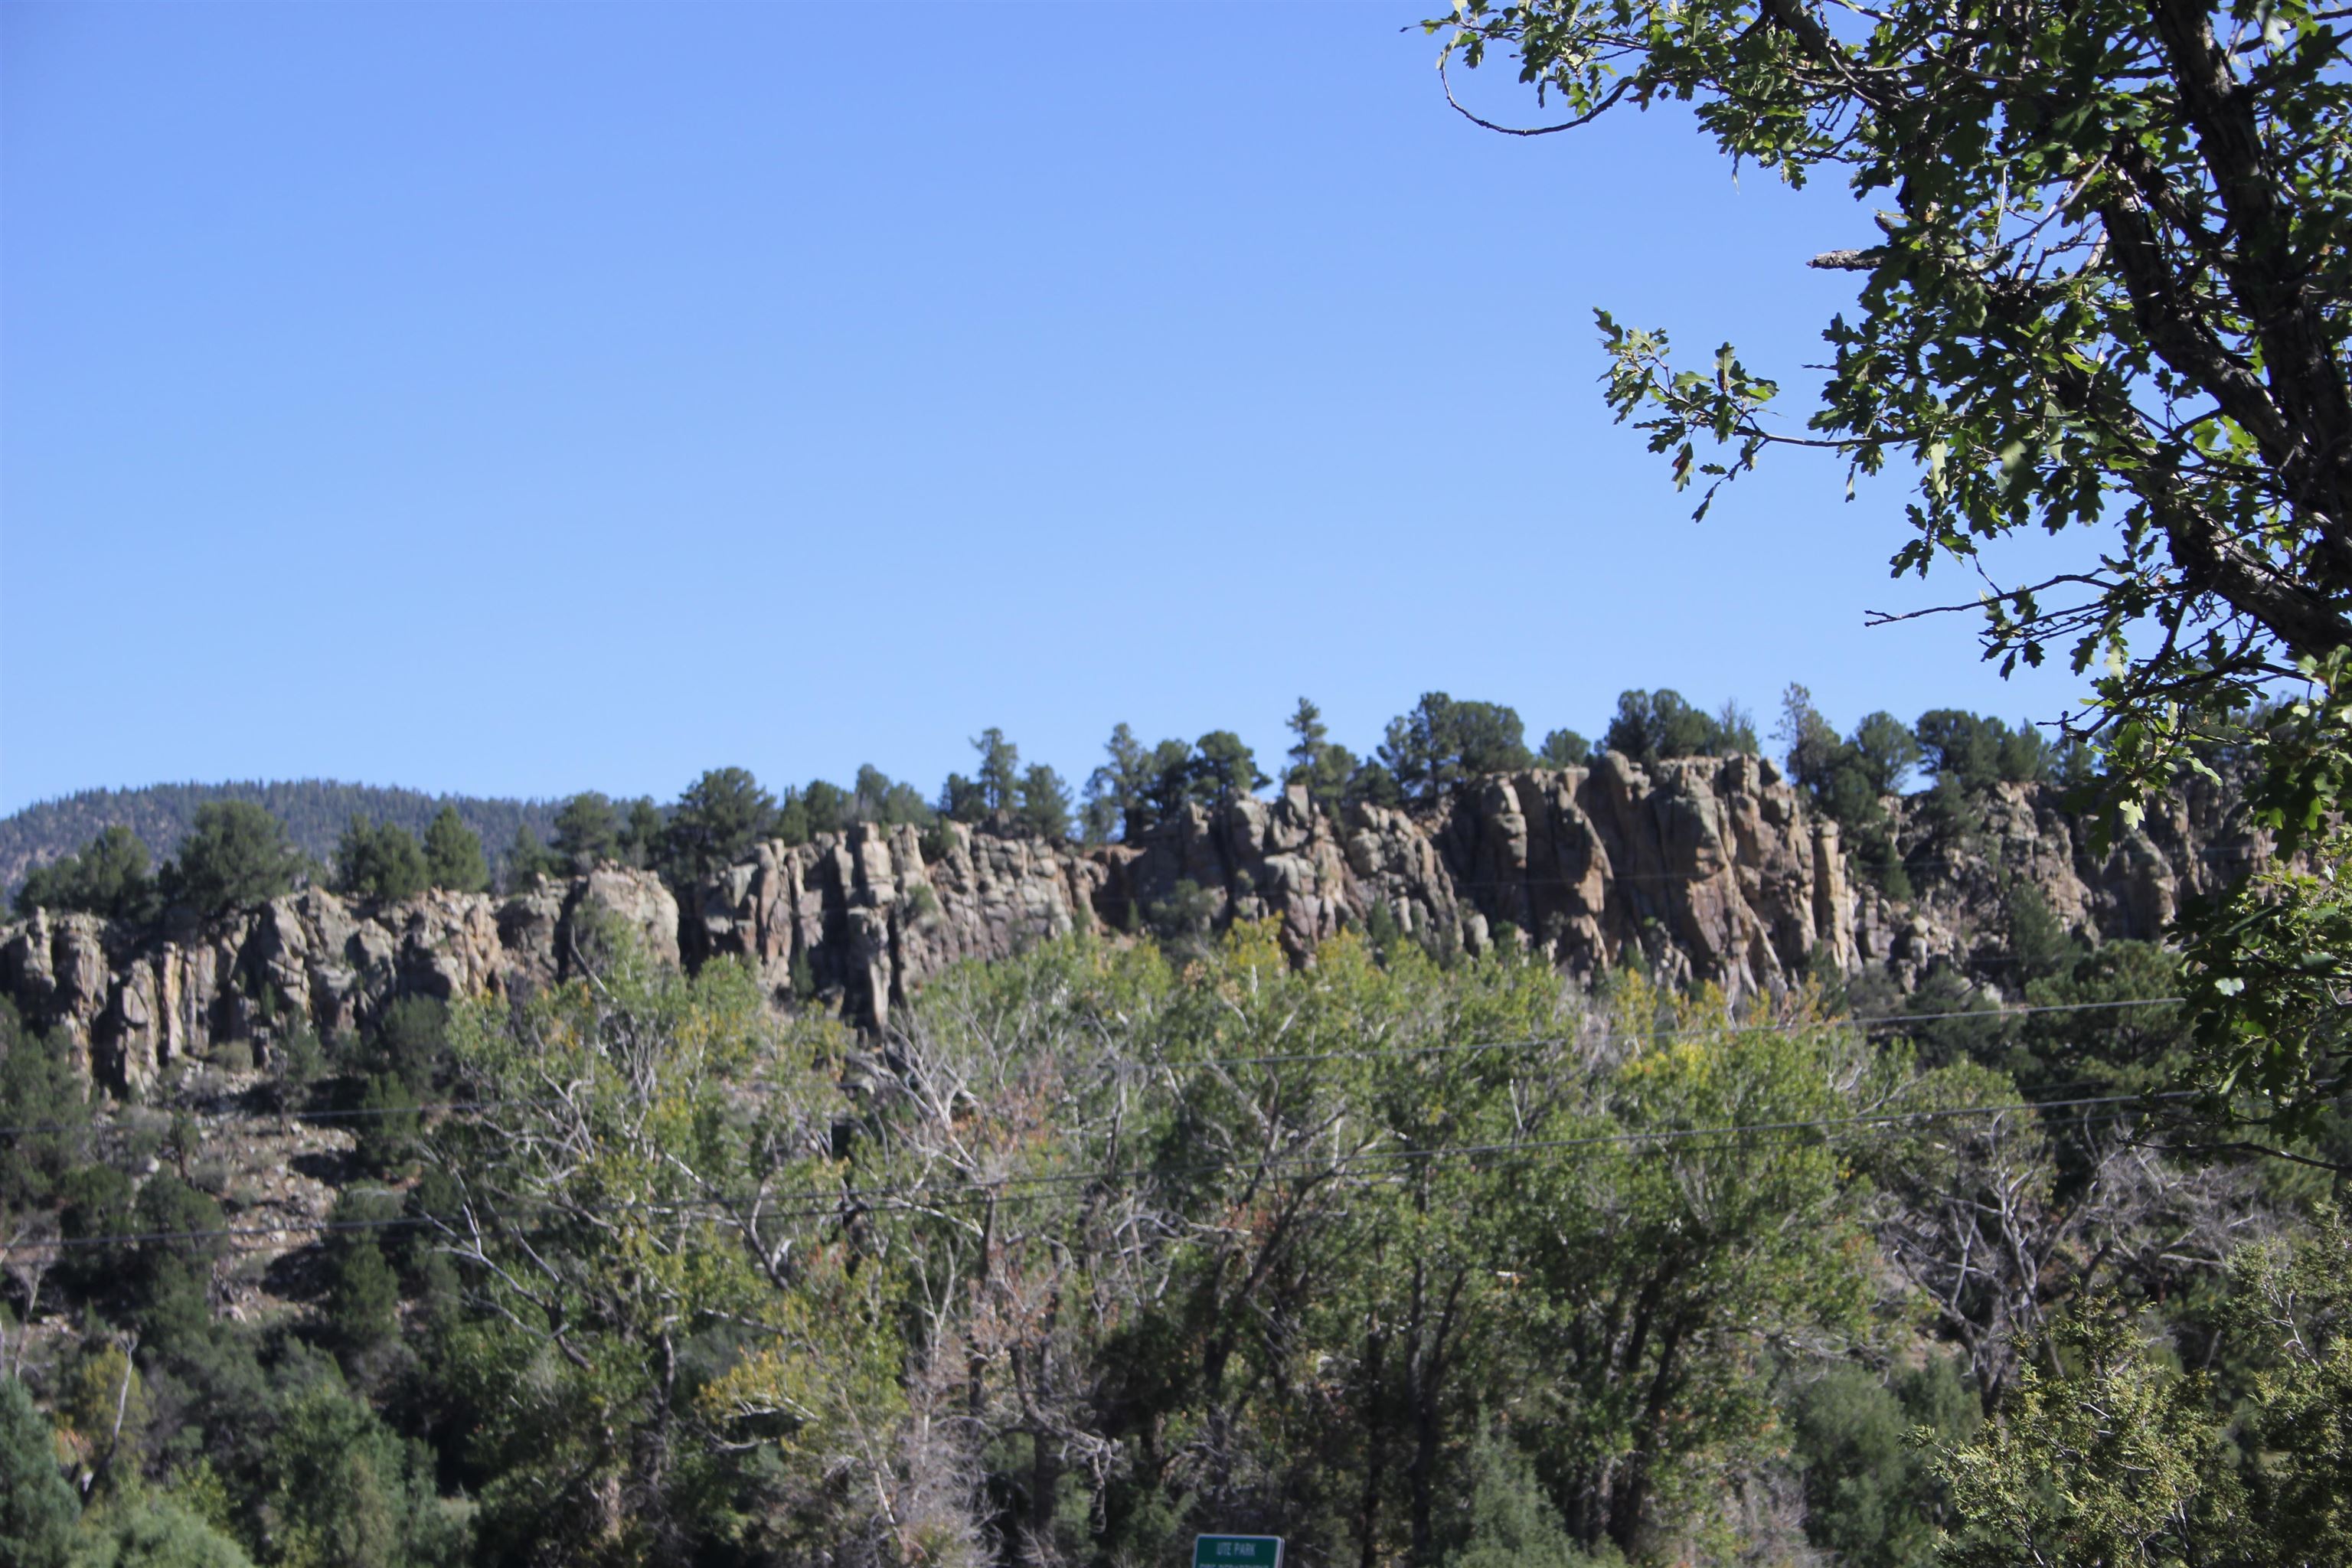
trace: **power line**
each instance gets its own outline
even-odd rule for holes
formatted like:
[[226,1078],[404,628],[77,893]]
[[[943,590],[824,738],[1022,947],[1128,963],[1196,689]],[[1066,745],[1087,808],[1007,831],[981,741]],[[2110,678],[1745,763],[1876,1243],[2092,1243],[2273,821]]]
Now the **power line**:
[[[1794,1035],[1810,1029],[1867,1028],[1952,1019],[1979,1019],[2173,1005],[2186,1000],[2178,996],[2069,1004],[2042,1005],[2010,1008],[1961,1010],[1859,1018],[1829,1018],[1811,1025],[1744,1026],[1735,1023],[1626,1032],[1643,1041],[1713,1033]],[[1167,1063],[1172,1066],[1262,1065],[1335,1059],[1530,1048],[1582,1043],[1586,1036],[1535,1037],[1527,1039],[1419,1047],[1378,1047],[1316,1053],[1289,1053],[1246,1057],[1217,1057]]]

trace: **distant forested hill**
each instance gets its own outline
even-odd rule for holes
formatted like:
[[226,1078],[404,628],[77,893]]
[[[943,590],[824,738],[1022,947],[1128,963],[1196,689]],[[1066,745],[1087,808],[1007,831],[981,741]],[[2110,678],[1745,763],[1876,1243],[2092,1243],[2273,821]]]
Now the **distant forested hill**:
[[92,790],[29,806],[0,821],[0,887],[12,893],[29,868],[80,849],[105,826],[121,824],[140,835],[158,862],[173,853],[200,805],[218,800],[257,802],[285,823],[294,842],[308,854],[327,860],[352,814],[401,826],[419,835],[444,804],[454,805],[495,862],[504,856],[520,826],[529,826],[544,843],[561,803],[429,795],[419,791],[320,780],[163,784],[127,790]]

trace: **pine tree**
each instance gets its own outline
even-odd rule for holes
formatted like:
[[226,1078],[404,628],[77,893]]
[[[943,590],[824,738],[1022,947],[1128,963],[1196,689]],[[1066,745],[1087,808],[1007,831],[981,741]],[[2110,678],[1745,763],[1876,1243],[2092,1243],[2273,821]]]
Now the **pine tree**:
[[1549,732],[1544,739],[1538,759],[1547,765],[1558,769],[1584,766],[1590,762],[1591,747],[1584,736],[1573,730],[1559,729]]
[[423,849],[430,886],[449,891],[477,892],[488,889],[490,873],[479,837],[467,826],[454,805],[444,805],[426,827]]
[[1104,747],[1108,760],[1092,773],[1087,781],[1085,816],[1087,837],[1091,842],[1106,842],[1115,835],[1131,840],[1142,831],[1147,822],[1146,795],[1150,782],[1148,753],[1127,722],[1118,722]]
[[1291,766],[1286,775],[1286,780],[1295,781],[1311,777],[1321,760],[1328,740],[1328,730],[1322,721],[1318,706],[1305,696],[1300,696],[1297,709],[1286,724],[1296,738],[1287,753]]
[[852,819],[853,797],[839,786],[823,779],[811,781],[800,794],[802,808],[805,815],[807,829],[810,833],[839,833]]
[[988,811],[1012,809],[1017,802],[1021,780],[1018,748],[1005,739],[1001,729],[991,727],[971,742],[980,756],[976,780]]
[[1317,705],[1303,696],[1287,725],[1297,738],[1288,753],[1290,764],[1285,774],[1285,783],[1304,785],[1314,802],[1327,812],[1339,810],[1345,797],[1349,780],[1358,768],[1358,759],[1346,747],[1329,742]]
[[541,843],[536,835],[526,823],[518,826],[515,837],[508,851],[503,867],[504,888],[509,892],[520,890],[555,868],[556,859]]
[[623,826],[612,801],[600,792],[587,791],[571,796],[558,814],[551,847],[567,869],[577,876],[593,870],[599,863],[615,858]]
[[262,807],[243,801],[219,801],[198,807],[192,830],[159,879],[164,900],[205,915],[276,898],[291,889],[299,862],[281,823]]
[[708,770],[681,796],[665,831],[663,871],[674,886],[683,886],[749,857],[755,846],[774,835],[778,816],[777,801],[749,771],[739,766]]
[[1377,757],[1405,794],[1420,805],[1434,805],[1463,780],[1526,767],[1532,760],[1524,743],[1524,723],[1516,710],[1505,705],[1453,699],[1443,691],[1424,693],[1413,710],[1390,722]]
[[1067,837],[1071,825],[1070,792],[1057,772],[1047,764],[1036,763],[1026,768],[1019,786],[1015,818],[1026,831],[1055,842]]
[[665,825],[665,816],[650,797],[641,796],[630,802],[616,849],[624,863],[637,869],[653,866],[657,854]]
[[938,816],[966,824],[975,824],[984,819],[988,812],[985,790],[973,780],[959,773],[950,773],[943,784],[937,807]]
[[1252,750],[1232,731],[1213,731],[1202,736],[1196,744],[1190,770],[1188,793],[1205,803],[1224,805],[1254,793],[1270,781],[1257,769]]
[[373,826],[354,815],[336,850],[336,879],[342,891],[362,899],[398,900],[413,897],[425,888],[429,880],[425,855],[408,831],[392,824]]

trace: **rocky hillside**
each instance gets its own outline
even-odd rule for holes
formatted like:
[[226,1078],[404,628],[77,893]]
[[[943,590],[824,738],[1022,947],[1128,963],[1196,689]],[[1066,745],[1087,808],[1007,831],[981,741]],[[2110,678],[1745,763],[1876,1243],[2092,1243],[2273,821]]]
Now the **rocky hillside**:
[[1567,970],[1590,975],[1637,954],[1662,976],[1717,984],[1735,995],[1781,989],[1810,973],[1879,969],[1906,991],[1941,963],[2002,991],[2007,920],[2026,888],[2062,922],[2093,941],[2157,938],[2185,897],[2219,886],[2264,851],[2229,792],[2200,782],[2102,856],[2047,785],[1999,784],[1970,797],[1958,821],[1926,795],[1890,803],[1915,895],[1898,901],[1857,880],[1834,824],[1818,816],[1765,758],[1687,759],[1642,768],[1612,752],[1590,769],[1526,772],[1480,780],[1431,818],[1363,805],[1333,816],[1295,788],[1277,799],[1184,809],[1136,843],[1087,848],[1022,836],[1006,825],[851,828],[797,847],[774,842],[710,882],[676,894],[649,873],[614,868],[507,897],[440,893],[369,907],[313,889],[212,921],[132,928],[49,911],[0,928],[0,990],[33,1022],[67,1027],[101,1083],[131,1093],[177,1059],[242,1041],[261,1057],[289,1025],[345,1030],[404,994],[451,997],[548,984],[573,972],[592,925],[618,920],[667,962],[739,958],[757,971],[780,1006],[822,1005],[876,1029],[914,986],[961,959],[997,957],[1074,929],[1181,934],[1239,919],[1274,919],[1296,957],[1348,926],[1376,927],[1475,953],[1503,941],[1535,944]]

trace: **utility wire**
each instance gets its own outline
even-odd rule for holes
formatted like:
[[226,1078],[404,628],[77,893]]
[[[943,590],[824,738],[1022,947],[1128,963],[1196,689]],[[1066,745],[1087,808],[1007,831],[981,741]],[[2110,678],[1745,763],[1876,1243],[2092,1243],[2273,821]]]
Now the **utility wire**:
[[[1868,1028],[1951,1019],[1980,1019],[2173,1005],[2186,1000],[2179,996],[2049,1005],[1992,1009],[1959,1010],[1857,1018],[1826,1018],[1811,1025],[1700,1025],[1660,1030],[1630,1030],[1625,1033],[1643,1042],[1711,1033],[1795,1035],[1811,1029]],[[1586,1036],[1559,1036],[1513,1040],[1416,1047],[1376,1047],[1314,1053],[1287,1053],[1244,1057],[1213,1057],[1189,1060],[1162,1058],[1170,1066],[1237,1066],[1528,1048],[1582,1043]]]

